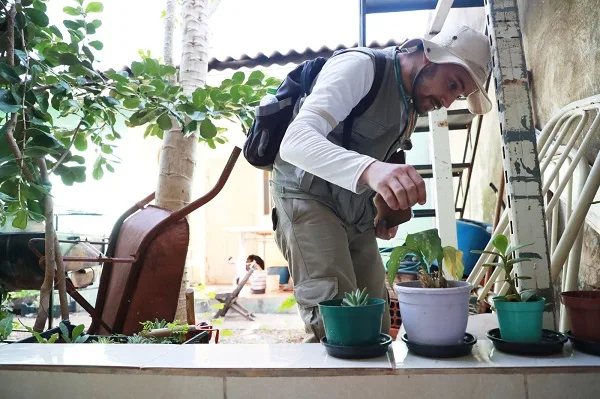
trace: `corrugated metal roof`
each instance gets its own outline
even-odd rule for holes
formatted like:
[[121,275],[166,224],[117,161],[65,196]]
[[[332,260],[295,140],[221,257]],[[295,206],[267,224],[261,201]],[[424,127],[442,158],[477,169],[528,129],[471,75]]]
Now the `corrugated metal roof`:
[[[208,66],[209,70],[213,70],[220,71],[228,69],[236,70],[242,68],[268,67],[272,65],[276,65],[299,64],[306,60],[313,59],[317,57],[329,57],[336,51],[343,49],[357,47],[358,43],[356,42],[349,46],[343,44],[333,47],[323,46],[319,48],[307,48],[303,51],[299,51],[294,49],[288,50],[285,54],[278,51],[273,52],[268,55],[260,52],[252,56],[247,54],[243,54],[236,58],[228,57],[220,60],[216,58],[211,59]],[[383,43],[376,41],[371,42],[367,47],[378,49],[398,45],[406,40],[397,40],[393,39]]]

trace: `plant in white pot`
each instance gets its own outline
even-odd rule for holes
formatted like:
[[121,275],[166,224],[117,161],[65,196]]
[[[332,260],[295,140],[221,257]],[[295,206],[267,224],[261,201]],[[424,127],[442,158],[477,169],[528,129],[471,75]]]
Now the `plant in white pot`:
[[[400,282],[393,287],[397,293],[402,320],[408,340],[412,343],[421,345],[444,346],[459,345],[464,342],[469,312],[469,301],[471,284],[459,280],[463,277],[464,266],[462,262],[462,252],[451,246],[442,247],[440,238],[437,229],[432,229],[408,235],[403,246],[398,246],[392,251],[388,265],[388,281],[392,286],[401,261],[406,255],[411,254],[417,257],[420,263],[419,281]],[[444,271],[455,280],[447,279],[444,275]],[[438,268],[432,267],[434,262],[437,262]]]

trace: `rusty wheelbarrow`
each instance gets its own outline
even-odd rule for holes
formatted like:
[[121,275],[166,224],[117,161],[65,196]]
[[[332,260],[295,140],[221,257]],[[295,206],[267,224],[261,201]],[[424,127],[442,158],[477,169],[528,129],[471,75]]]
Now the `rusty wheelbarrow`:
[[[235,147],[216,184],[208,193],[179,210],[174,212],[149,204],[155,197],[155,193],[150,194],[125,212],[116,222],[110,235],[106,253],[93,258],[79,257],[64,257],[64,262],[103,262],[103,267],[95,307],[88,303],[75,288],[72,281],[65,276],[56,276],[67,278],[67,290],[71,297],[91,315],[92,321],[87,334],[121,334],[130,335],[138,332],[142,329],[141,322],[158,319],[173,320],[176,312],[181,282],[183,276],[189,241],[189,227],[186,216],[212,200],[223,188],[231,173],[241,151],[239,147]],[[41,259],[44,255],[35,249],[35,241],[44,241],[43,237],[30,240],[30,247]]]

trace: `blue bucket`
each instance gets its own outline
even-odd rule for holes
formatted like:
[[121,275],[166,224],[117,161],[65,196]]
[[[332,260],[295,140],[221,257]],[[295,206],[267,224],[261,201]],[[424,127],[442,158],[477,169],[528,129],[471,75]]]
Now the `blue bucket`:
[[491,238],[491,234],[486,229],[492,225],[486,223],[465,219],[459,219],[457,222],[457,231],[458,249],[463,252],[464,276],[469,276],[478,260],[480,255],[471,253],[471,250],[483,250]]

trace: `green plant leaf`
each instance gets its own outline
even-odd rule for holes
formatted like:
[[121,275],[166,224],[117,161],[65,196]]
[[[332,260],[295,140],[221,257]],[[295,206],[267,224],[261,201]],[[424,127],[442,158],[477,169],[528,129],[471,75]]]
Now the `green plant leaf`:
[[194,106],[198,108],[202,106],[206,100],[207,96],[206,90],[202,88],[198,88],[193,92],[192,97]]
[[443,263],[444,267],[452,277],[456,280],[461,280],[463,276],[464,270],[464,266],[462,260],[463,252],[451,246],[447,246],[443,248]]
[[534,245],[530,243],[527,244],[517,245],[518,246],[508,248],[507,253],[507,255],[509,255],[517,251],[518,250],[528,246]]
[[10,313],[8,313],[8,315],[4,318],[0,320],[0,341],[4,340],[12,333],[13,327],[14,314]]
[[174,66],[170,65],[161,65],[160,68],[160,74],[168,76],[173,75],[177,73],[177,69]]
[[506,251],[509,246],[509,241],[508,239],[505,235],[501,234],[497,234],[492,241],[492,245],[501,253],[506,256]]
[[74,343],[84,343],[88,340],[89,336],[90,335],[84,334],[86,335],[78,336],[75,340],[74,338]]
[[132,98],[127,98],[123,100],[123,106],[124,106],[129,109],[133,109],[137,108],[140,103],[139,99],[135,97],[130,97]]
[[155,59],[149,58],[145,60],[146,72],[151,75],[158,75],[159,73],[159,66],[158,62]]
[[145,70],[145,66],[144,64],[140,62],[134,61],[131,65],[131,70],[134,75],[135,76],[139,76],[143,74]]
[[76,65],[80,63],[79,59],[74,54],[70,53],[61,53],[58,58],[59,62],[63,65]]
[[72,337],[73,339],[77,339],[83,332],[85,328],[86,327],[82,324],[80,324],[75,327],[74,328],[72,332]]
[[13,227],[21,229],[25,229],[27,226],[28,214],[26,209],[20,209],[16,214],[13,220],[12,225]]
[[[58,341],[58,333],[54,333],[50,338],[47,342],[47,343],[52,344]],[[40,334],[40,338],[42,338]]]
[[64,26],[69,29],[76,30],[80,28],[80,24],[78,22],[70,20],[64,20],[63,23]]
[[212,304],[211,307],[212,309],[219,310],[224,308],[225,304],[223,303],[215,303],[217,304]]
[[61,321],[59,324],[59,328],[60,330],[64,341],[68,343],[71,343],[71,339],[68,328],[67,327],[64,322]]
[[297,303],[294,295],[291,295],[291,296],[285,299],[278,309],[278,312],[280,312],[288,310],[294,307],[296,304]]
[[0,62],[0,75],[10,83],[14,84],[19,83],[21,81],[19,76],[13,67],[3,62]]
[[91,2],[86,6],[85,11],[87,13],[97,13],[102,12],[104,8],[102,3],[100,2]]
[[158,125],[162,130],[167,131],[171,129],[172,127],[172,121],[168,112],[165,112],[159,116],[157,120]]
[[77,134],[77,136],[74,141],[74,146],[78,151],[85,152],[88,147],[87,139],[85,135],[85,134],[81,133],[81,132]]
[[264,73],[258,70],[257,71],[253,71],[250,75],[248,79],[249,81],[253,79],[256,79],[262,81],[265,77]]
[[239,71],[235,73],[234,73],[231,79],[232,80],[234,84],[241,84],[243,83],[245,78],[245,74],[243,72],[239,72]]
[[502,263],[496,262],[492,262],[490,263],[486,263],[481,266],[486,267],[499,267],[503,268],[504,266],[504,264]]
[[49,23],[49,19],[45,12],[39,10],[34,8],[24,8],[23,10],[24,12],[31,21],[36,25],[42,27],[47,27]]
[[23,107],[19,104],[16,104],[12,95],[9,90],[4,89],[0,89],[0,111],[7,113],[13,113],[17,111]]
[[495,256],[500,256],[501,254],[497,252],[482,250],[471,250],[470,252],[474,254],[487,254]]
[[533,289],[526,289],[528,290],[523,290],[520,294],[520,298],[522,302],[531,302],[539,300],[537,290]]
[[92,177],[96,180],[101,180],[104,174],[103,168],[101,163],[97,163],[94,167],[92,174]]
[[392,286],[396,275],[400,266],[401,261],[407,255],[413,251],[405,246],[399,246],[394,248],[391,253],[389,259],[387,263],[387,271],[388,281],[391,287]]
[[429,267],[434,260],[443,258],[443,249],[441,245],[441,240],[438,233],[438,229],[433,229],[426,230],[413,234],[407,235],[406,242],[406,246],[412,249],[412,250],[421,254]]
[[103,48],[103,43],[97,40],[96,40],[88,42],[88,45],[96,49],[97,50],[102,50]]
[[532,259],[528,258],[514,258],[516,259],[511,259],[507,262],[507,266],[511,266],[515,264],[530,261],[532,261]]
[[201,123],[200,130],[200,134],[203,138],[208,139],[206,140],[211,139],[217,135],[217,130],[215,126],[210,119],[204,119]]
[[220,331],[220,337],[230,337],[234,335],[232,331],[227,329],[225,329]]
[[81,14],[81,12],[76,8],[69,6],[67,6],[63,8],[63,12],[69,15],[74,16],[80,16]]

